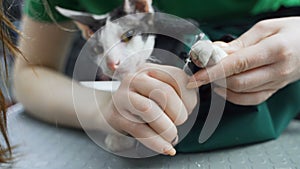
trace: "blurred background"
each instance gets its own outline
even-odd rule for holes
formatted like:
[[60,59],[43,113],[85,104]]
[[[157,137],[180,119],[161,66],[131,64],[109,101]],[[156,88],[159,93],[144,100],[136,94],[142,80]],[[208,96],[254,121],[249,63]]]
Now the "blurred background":
[[[1,41],[0,40],[1,45],[0,46],[0,50],[1,68],[2,68],[1,72],[1,76],[0,87],[2,90],[5,97],[7,106],[9,106],[15,103],[15,100],[13,99],[12,84],[12,75],[14,58],[7,52],[7,60],[6,60],[8,68],[8,77],[6,77],[5,68],[5,61],[3,55],[3,46]],[[4,11],[7,16],[14,24],[17,28],[19,28],[21,16],[22,12],[23,0],[4,0],[3,3]],[[12,39],[15,44],[17,43],[18,36],[15,32],[9,31]]]

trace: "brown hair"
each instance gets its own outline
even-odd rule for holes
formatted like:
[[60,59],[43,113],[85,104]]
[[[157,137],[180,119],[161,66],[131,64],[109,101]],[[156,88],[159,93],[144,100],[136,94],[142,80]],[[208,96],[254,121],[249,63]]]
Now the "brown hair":
[[[14,44],[10,36],[9,29],[18,33],[17,29],[15,27],[6,16],[5,14],[5,10],[3,7],[3,0],[0,0],[0,41],[2,41],[2,44],[4,61],[6,76],[5,81],[7,81],[8,77],[8,73],[7,62],[6,57],[7,59],[7,51],[11,53],[12,55],[16,56],[17,53],[20,53],[20,51]],[[12,160],[12,149],[10,144],[9,141],[7,133],[7,110],[6,101],[2,91],[0,89],[0,134],[2,135],[5,145],[0,145],[0,163],[4,163],[8,162]]]

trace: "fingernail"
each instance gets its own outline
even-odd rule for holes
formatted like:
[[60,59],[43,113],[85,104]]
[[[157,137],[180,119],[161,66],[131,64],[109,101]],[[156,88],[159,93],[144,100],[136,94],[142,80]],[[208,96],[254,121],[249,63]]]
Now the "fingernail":
[[216,41],[213,43],[219,46],[219,47],[224,48],[229,47],[229,44],[225,42],[221,41]]
[[173,146],[177,144],[178,142],[178,138],[179,140],[178,134],[173,140],[171,143]]
[[172,156],[175,156],[176,155],[176,151],[173,147],[170,149],[168,149],[164,151],[164,154]]
[[149,70],[147,74],[151,77],[155,77],[155,76],[157,73],[153,70]]
[[222,43],[221,42],[220,47],[225,48],[229,47],[229,44],[227,43]]
[[197,82],[191,82],[187,84],[186,88],[191,89],[198,87],[197,84]]

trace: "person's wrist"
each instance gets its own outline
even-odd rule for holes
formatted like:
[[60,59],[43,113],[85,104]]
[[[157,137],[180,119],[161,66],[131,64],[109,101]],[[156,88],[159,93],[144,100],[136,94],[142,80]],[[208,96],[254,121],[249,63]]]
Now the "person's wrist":
[[122,129],[122,127],[118,121],[120,117],[118,117],[118,111],[115,107],[114,103],[112,98],[111,100],[109,100],[101,110],[101,114],[98,115],[102,117],[101,118],[97,118],[96,121],[97,124],[101,124],[102,128],[102,130],[108,133],[121,133],[125,134],[125,133]]

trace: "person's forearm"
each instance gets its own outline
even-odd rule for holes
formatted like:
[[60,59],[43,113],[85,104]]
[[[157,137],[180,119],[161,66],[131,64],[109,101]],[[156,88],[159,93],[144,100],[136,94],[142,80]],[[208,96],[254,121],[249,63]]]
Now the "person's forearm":
[[[73,127],[81,127],[76,115],[76,112],[82,119],[81,120],[91,119],[88,124],[88,128],[97,129],[103,128],[101,119],[97,118],[93,118],[95,114],[99,113],[97,105],[92,95],[93,90],[83,87],[78,84],[74,84],[74,91],[76,91],[77,101],[76,111],[73,102],[72,83],[71,79],[69,79],[60,72],[64,67],[67,54],[72,44],[73,36],[72,30],[76,30],[71,22],[67,22],[56,24],[46,23],[37,21],[25,15],[22,20],[22,37],[20,38],[19,47],[24,57],[21,56],[17,57],[15,66],[14,77],[14,82],[16,98],[24,105],[28,113],[38,118],[48,122],[61,124]],[[105,103],[105,99],[109,98],[110,95],[99,92],[99,96],[98,101],[100,104]]]
[[[91,129],[99,129],[104,127],[100,124],[102,120],[98,118],[96,121],[93,117],[100,113],[98,107],[103,107],[110,98],[110,94],[98,91],[96,91],[98,96],[102,98],[97,98],[99,106],[97,104],[94,95],[95,95],[94,90],[82,86],[77,83],[73,83],[73,88],[74,94],[72,91],[72,80],[50,69],[42,67],[23,67],[21,69],[17,60],[14,80],[16,96],[17,100],[23,104],[28,113],[39,119],[52,123],[55,123],[67,126],[81,128],[81,126],[77,118],[77,112],[79,117],[85,119],[79,119],[85,121],[90,119],[90,126],[85,126]],[[74,100],[73,96],[76,97]]]

